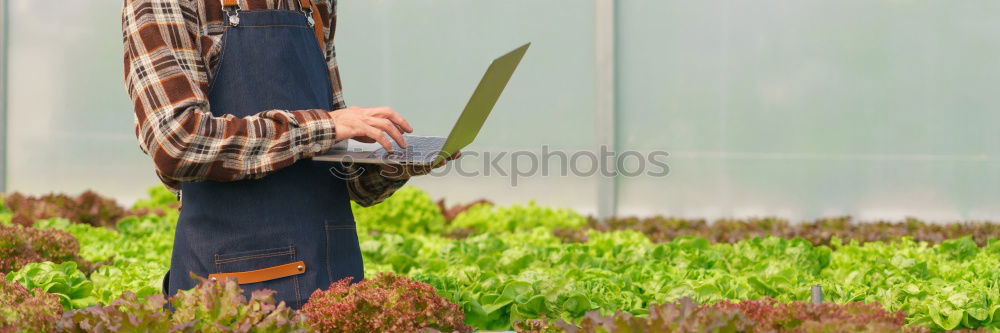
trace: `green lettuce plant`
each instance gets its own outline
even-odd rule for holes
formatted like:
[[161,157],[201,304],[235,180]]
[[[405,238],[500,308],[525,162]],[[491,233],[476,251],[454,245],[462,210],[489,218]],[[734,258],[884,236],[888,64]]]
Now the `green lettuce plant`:
[[131,216],[121,219],[117,225],[117,230],[69,222],[64,219],[56,219],[40,220],[35,222],[35,228],[46,228],[63,230],[70,233],[79,240],[80,246],[79,254],[84,259],[97,262],[108,261],[134,263],[156,263],[168,266],[173,243],[174,231],[176,227],[176,215],[168,214],[164,216],[147,215],[143,216]]
[[14,214],[6,205],[4,202],[4,196],[0,193],[0,226],[6,226],[11,225]]
[[524,206],[514,206],[500,207],[487,204],[474,205],[455,217],[448,226],[448,230],[469,229],[481,232],[492,232],[492,233],[521,231],[541,227],[549,229],[558,228],[575,228],[584,226],[588,222],[586,218],[569,209],[558,209],[539,206],[532,202]]
[[163,186],[154,186],[147,190],[148,197],[143,199],[137,200],[130,209],[138,211],[145,210],[151,211],[155,210],[176,209],[179,205],[178,197]]
[[352,207],[357,225],[362,232],[397,233],[441,233],[444,229],[444,217],[438,207],[426,192],[413,187],[405,187],[398,190],[390,197],[381,203],[370,207],[362,207],[352,202]]
[[67,309],[77,309],[86,307],[94,304],[96,300],[92,294],[93,288],[93,283],[87,279],[83,272],[77,269],[77,264],[71,261],[58,264],[50,262],[33,263],[25,265],[22,269],[7,274],[6,280],[19,283],[29,290],[36,290],[58,296],[62,306]]
[[810,286],[822,284],[827,299],[839,303],[881,303],[887,310],[906,312],[907,323],[935,329],[988,328],[1000,325],[1000,295],[997,287],[1000,280],[1000,242],[979,249],[971,239],[950,240],[936,247],[906,239],[895,243],[842,243],[835,239],[830,246],[815,246],[805,239],[754,238],[731,244],[713,243],[702,238],[684,237],[657,244],[635,231],[589,232],[585,243],[563,243],[542,227],[531,231],[512,233],[484,233],[458,241],[432,235],[380,235],[364,237],[362,248],[368,271],[392,271],[435,286],[439,294],[460,305],[466,314],[466,322],[477,329],[508,329],[516,321],[545,317],[551,320],[579,321],[588,310],[611,314],[618,310],[635,315],[646,315],[650,304],[666,303],[688,296],[700,303],[771,298],[783,303],[810,299]]
[[169,268],[159,263],[146,262],[144,263],[120,263],[110,266],[103,266],[98,268],[91,274],[90,278],[94,286],[93,294],[97,302],[104,304],[110,304],[126,291],[131,292],[141,299],[161,292],[162,277]]

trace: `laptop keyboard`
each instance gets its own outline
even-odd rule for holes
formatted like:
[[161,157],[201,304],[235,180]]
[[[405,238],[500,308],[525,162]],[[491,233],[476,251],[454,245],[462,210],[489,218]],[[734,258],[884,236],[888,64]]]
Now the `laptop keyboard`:
[[390,140],[394,147],[395,151],[389,152],[382,148],[373,152],[368,158],[377,159],[385,159],[399,161],[415,161],[420,162],[433,160],[443,147],[445,138],[441,137],[413,136],[403,135],[408,145],[407,149],[400,148],[394,141]]

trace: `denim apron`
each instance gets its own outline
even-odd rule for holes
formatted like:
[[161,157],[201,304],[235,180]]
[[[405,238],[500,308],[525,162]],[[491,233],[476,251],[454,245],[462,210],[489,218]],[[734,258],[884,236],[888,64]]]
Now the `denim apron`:
[[[328,288],[330,283],[346,277],[354,277],[354,283],[363,279],[363,265],[346,183],[331,173],[331,164],[305,159],[260,179],[229,182],[202,181],[182,184],[182,207],[176,231],[170,270],[164,279],[167,295],[195,287],[198,282],[190,277],[191,273],[204,277],[215,274],[274,270],[281,267],[293,271],[278,278],[268,277],[240,285],[247,297],[255,290],[267,288],[276,291],[275,298],[296,309],[300,308],[315,290]],[[210,109],[214,116],[232,115],[242,117],[273,109],[296,110],[333,108],[333,97],[327,64],[306,16],[301,12],[286,10],[234,11],[226,15],[238,15],[238,25],[228,24],[222,39],[222,51],[209,88]]]

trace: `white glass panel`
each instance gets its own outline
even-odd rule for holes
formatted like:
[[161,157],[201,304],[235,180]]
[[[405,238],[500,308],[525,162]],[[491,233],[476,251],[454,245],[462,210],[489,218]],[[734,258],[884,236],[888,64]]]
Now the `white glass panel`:
[[[593,5],[588,1],[562,0],[472,1],[462,0],[422,1],[339,1],[337,45],[347,104],[363,106],[390,105],[408,118],[420,135],[447,135],[490,61],[526,42],[533,43],[471,150],[485,152],[539,151],[542,144],[550,145],[550,150],[575,151],[594,147],[594,108]],[[502,203],[525,203],[532,198],[544,204],[572,207],[591,213],[596,197],[596,183],[593,178],[556,176],[519,178],[515,187],[509,176],[464,177],[452,172],[443,177],[431,176],[413,180],[413,184],[429,190],[434,197],[444,197],[452,201],[465,201],[484,197]],[[484,159],[469,156],[461,163],[466,172],[483,172]],[[529,158],[523,157],[518,164],[522,171],[530,168]],[[511,165],[508,159],[500,165]]]
[[62,0],[57,3],[28,0],[9,0],[9,35],[8,148],[8,190],[38,194],[52,192],[77,193],[86,189],[92,189],[128,202],[144,195],[147,187],[157,184],[151,161],[141,153],[134,135],[132,107],[122,82],[121,1]]
[[1000,218],[1000,113],[995,91],[1000,75],[999,3],[991,1],[699,1],[619,0],[620,148],[669,151],[671,174],[664,178],[621,178],[620,213],[631,214],[657,213],[698,217],[780,215],[795,219],[847,214],[862,218],[898,218],[908,215],[935,220]]

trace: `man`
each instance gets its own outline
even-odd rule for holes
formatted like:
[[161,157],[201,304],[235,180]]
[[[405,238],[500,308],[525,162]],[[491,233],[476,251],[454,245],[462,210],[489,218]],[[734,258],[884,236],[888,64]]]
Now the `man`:
[[[262,287],[277,291],[276,298],[295,308],[301,307],[312,292],[344,277],[363,278],[362,261],[349,199],[367,207],[385,199],[412,177],[429,171],[366,165],[341,167],[314,161],[310,158],[333,147],[335,142],[351,138],[380,144],[392,151],[387,135],[405,149],[404,133],[413,132],[407,121],[392,109],[348,107],[344,104],[333,42],[336,19],[334,0],[124,0],[123,17],[125,82],[135,108],[136,133],[142,150],[153,159],[158,176],[168,188],[179,193],[182,203],[169,273],[164,278],[164,291],[169,294],[196,286],[192,274],[215,280],[235,278],[247,294]],[[343,180],[332,172],[353,176]]]

